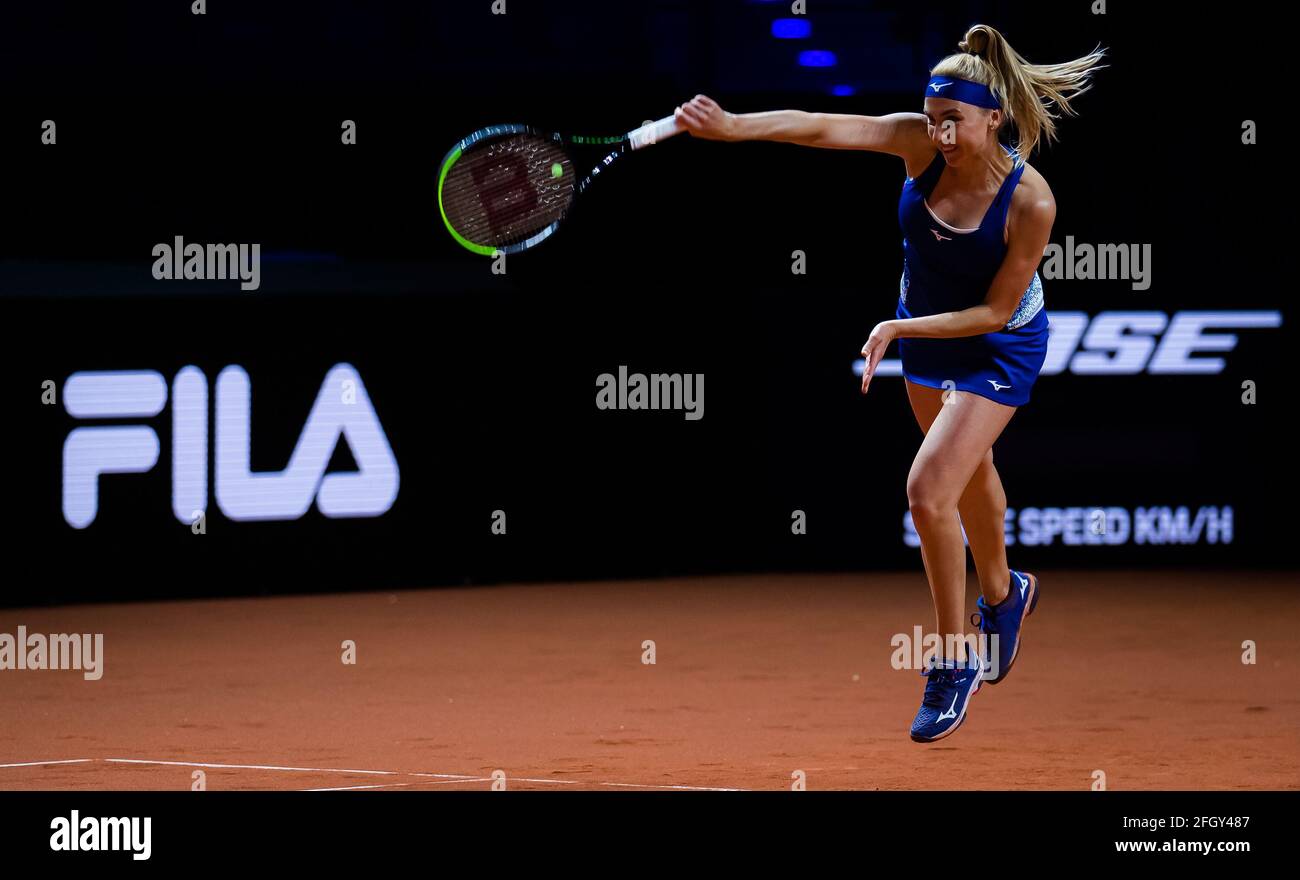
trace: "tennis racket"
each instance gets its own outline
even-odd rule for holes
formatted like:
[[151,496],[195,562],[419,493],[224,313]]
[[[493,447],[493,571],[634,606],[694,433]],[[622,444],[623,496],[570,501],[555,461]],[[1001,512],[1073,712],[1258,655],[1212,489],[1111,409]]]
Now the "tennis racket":
[[[441,217],[453,238],[470,251],[488,256],[517,253],[533,248],[549,237],[568,214],[577,196],[583,193],[597,177],[618,158],[682,132],[684,128],[671,115],[619,136],[599,137],[565,136],[518,124],[496,125],[481,129],[459,141],[443,159],[438,176],[437,193]],[[609,151],[586,176],[580,179],[568,149],[575,147],[602,147]]]

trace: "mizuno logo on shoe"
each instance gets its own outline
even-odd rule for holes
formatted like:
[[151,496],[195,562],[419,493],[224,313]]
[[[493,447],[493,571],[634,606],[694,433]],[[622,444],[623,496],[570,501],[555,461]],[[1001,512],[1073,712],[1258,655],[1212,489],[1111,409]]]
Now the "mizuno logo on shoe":
[[1016,577],[1021,583],[1020,591],[1022,600],[1025,598],[1027,587],[1029,582],[1018,573],[1014,573]]
[[937,230],[931,229],[932,234],[935,236],[936,240],[952,240],[951,237],[944,236],[940,234]]
[[1000,385],[994,380],[990,379],[989,381],[993,387],[995,391],[1012,388],[1010,385]]
[[960,695],[959,694],[954,696],[953,702],[949,709],[937,717],[936,721],[942,721],[951,718],[956,718],[955,707],[957,701]]

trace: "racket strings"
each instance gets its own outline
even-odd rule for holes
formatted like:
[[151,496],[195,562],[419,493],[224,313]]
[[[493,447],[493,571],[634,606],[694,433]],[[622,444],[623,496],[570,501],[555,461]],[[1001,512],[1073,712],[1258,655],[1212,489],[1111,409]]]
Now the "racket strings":
[[568,157],[557,144],[536,135],[521,134],[482,142],[467,149],[449,169],[442,190],[442,205],[448,221],[465,239],[480,245],[503,247],[527,240],[561,219],[573,200],[575,185],[573,167]]

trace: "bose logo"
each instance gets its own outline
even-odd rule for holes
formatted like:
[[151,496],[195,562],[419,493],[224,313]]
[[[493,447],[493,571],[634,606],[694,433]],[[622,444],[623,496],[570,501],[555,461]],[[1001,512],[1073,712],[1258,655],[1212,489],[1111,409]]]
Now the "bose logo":
[[[1179,311],[1171,315],[1156,311],[1107,311],[1090,318],[1086,313],[1049,311],[1050,334],[1047,353],[1040,375],[1055,375],[1066,371],[1078,375],[1191,374],[1210,375],[1224,371],[1227,362],[1221,357],[1194,356],[1199,352],[1228,352],[1236,348],[1238,338],[1235,334],[1208,332],[1217,329],[1277,328],[1283,324],[1280,310],[1244,311]],[[880,360],[876,375],[901,376],[901,363],[897,358]],[[864,362],[859,357],[853,364],[854,375],[861,376]]]
[[[334,518],[379,516],[391,508],[399,487],[398,465],[359,375],[350,364],[337,364],[326,375],[285,469],[278,472],[253,472],[250,468],[251,426],[251,388],[248,375],[239,365],[228,366],[217,375],[215,394],[215,498],[223,514],[231,520],[293,520],[304,515],[314,500],[323,515]],[[98,511],[98,483],[101,473],[146,473],[158,463],[160,444],[153,428],[143,425],[77,427],[68,433],[63,450],[62,512],[72,527],[82,529],[94,522]],[[200,368],[187,365],[176,374],[171,387],[172,419],[172,509],[178,521],[189,524],[206,511],[208,498],[208,383]],[[63,400],[67,412],[76,419],[153,418],[161,413],[169,397],[164,377],[156,371],[92,371],[73,373],[64,383]],[[346,439],[358,467],[358,472],[324,473],[341,436]]]
[[1193,357],[1194,352],[1224,352],[1234,350],[1238,340],[1235,334],[1205,332],[1214,329],[1276,328],[1282,324],[1280,311],[1181,311],[1169,316],[1161,312],[1131,311],[1101,312],[1090,321],[1084,312],[1050,312],[1051,336],[1042,374],[1049,375],[1060,373],[1067,369],[1074,374],[1125,375],[1147,372],[1153,374],[1219,374],[1227,363],[1219,357]]

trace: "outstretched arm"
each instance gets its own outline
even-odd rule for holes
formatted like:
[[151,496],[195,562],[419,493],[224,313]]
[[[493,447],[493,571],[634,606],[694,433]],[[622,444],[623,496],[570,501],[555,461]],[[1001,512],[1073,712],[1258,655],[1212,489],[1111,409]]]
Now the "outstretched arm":
[[694,137],[724,141],[769,140],[822,148],[868,150],[896,155],[905,158],[933,154],[924,115],[917,113],[896,113],[878,117],[844,114],[815,113],[796,110],[783,110],[744,114],[734,114],[726,111],[709,97],[699,95],[676,109],[675,116]]

